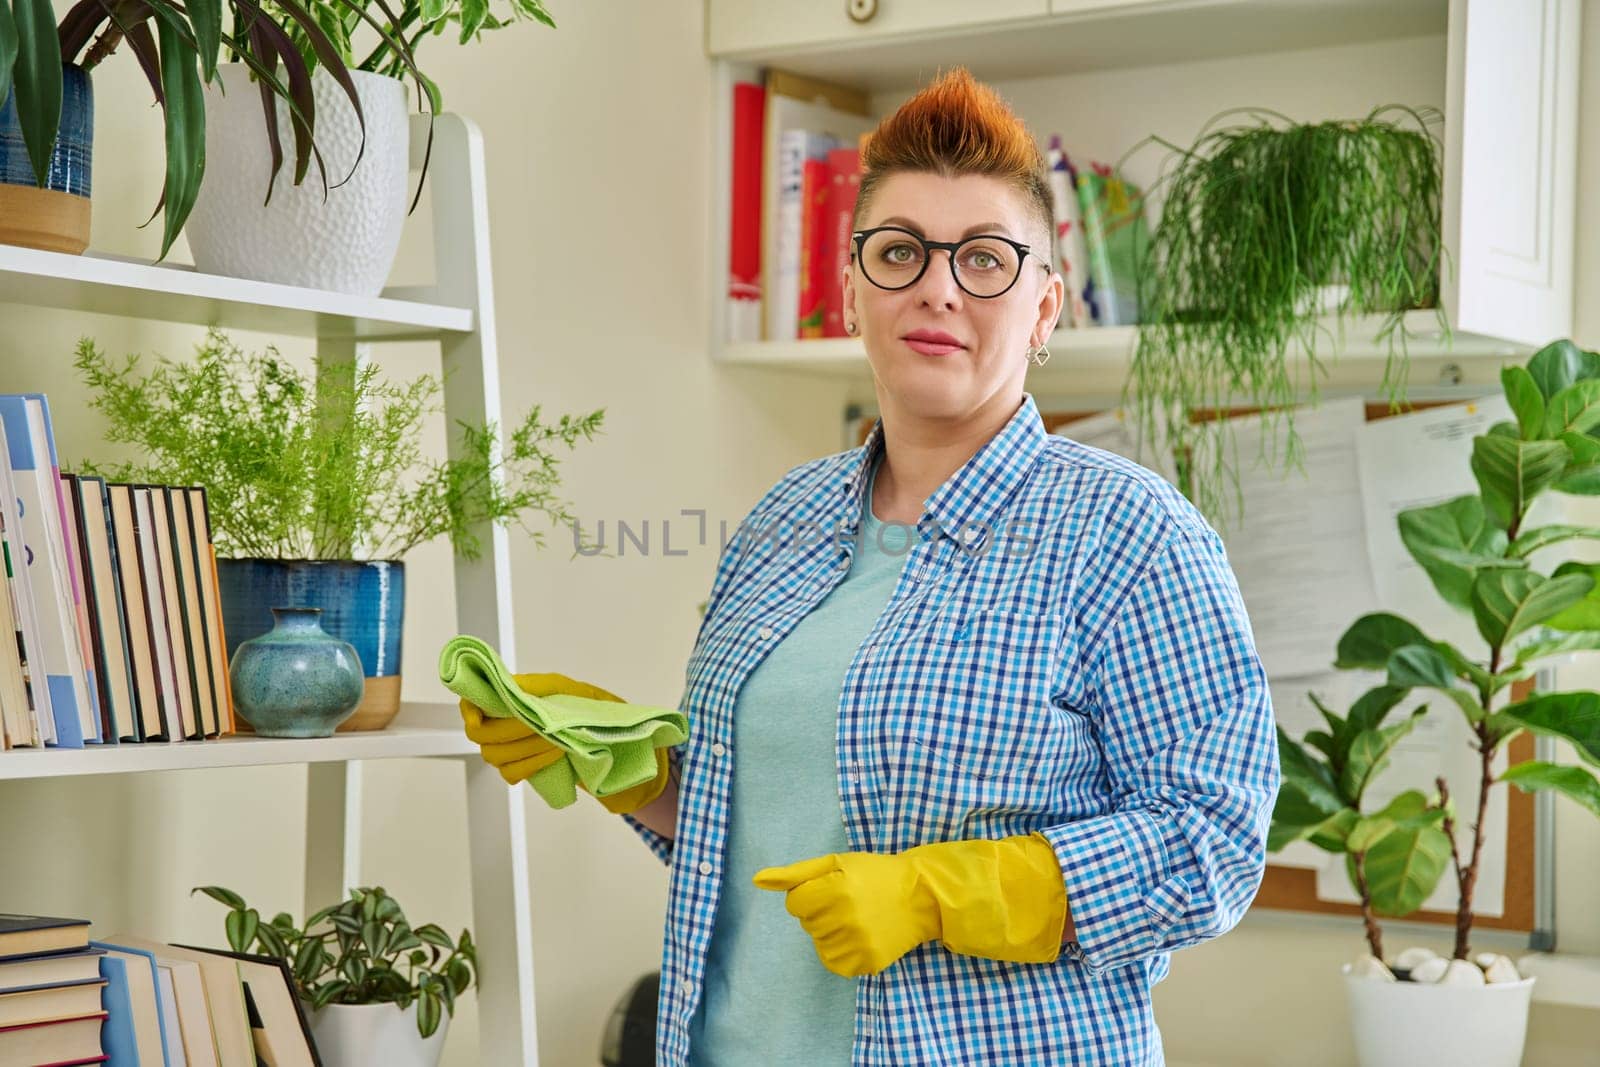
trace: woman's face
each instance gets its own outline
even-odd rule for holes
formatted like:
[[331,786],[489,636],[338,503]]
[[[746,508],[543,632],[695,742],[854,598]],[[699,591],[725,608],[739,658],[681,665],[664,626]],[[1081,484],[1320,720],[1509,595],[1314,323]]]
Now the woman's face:
[[[1029,348],[1047,342],[1058,317],[1065,286],[1050,266],[1050,247],[1041,248],[1022,195],[998,179],[973,175],[947,177],[924,173],[897,173],[877,187],[862,229],[894,224],[932,241],[957,242],[972,233],[998,234],[1032,247],[1015,284],[1001,296],[985,299],[972,296],[954,282],[947,252],[934,250],[922,276],[908,288],[886,291],[867,279],[858,261],[847,267],[843,276],[844,318],[862,338],[880,393],[909,413],[936,418],[958,417],[995,398],[1021,397]],[[947,349],[918,342],[919,335],[946,335],[957,347]],[[898,257],[921,253],[914,248],[891,253]]]

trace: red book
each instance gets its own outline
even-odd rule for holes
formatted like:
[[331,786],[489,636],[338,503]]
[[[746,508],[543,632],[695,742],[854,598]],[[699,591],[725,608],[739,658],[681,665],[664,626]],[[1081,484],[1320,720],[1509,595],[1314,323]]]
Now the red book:
[[762,84],[741,82],[734,85],[732,128],[727,340],[759,340],[760,334],[762,288],[761,269],[761,231],[763,152],[766,90]]
[[842,309],[843,301],[841,278],[850,261],[852,220],[858,194],[861,175],[859,151],[854,147],[834,149],[829,153],[827,162],[829,173],[828,188],[824,213],[827,221],[824,243],[829,261],[825,278],[823,333],[824,337],[845,337]]
[[827,272],[831,259],[825,238],[828,231],[826,211],[829,171],[826,160],[806,160],[803,171],[802,192],[801,284],[799,322],[797,336],[801,338],[819,338],[823,337],[824,302],[828,279]]

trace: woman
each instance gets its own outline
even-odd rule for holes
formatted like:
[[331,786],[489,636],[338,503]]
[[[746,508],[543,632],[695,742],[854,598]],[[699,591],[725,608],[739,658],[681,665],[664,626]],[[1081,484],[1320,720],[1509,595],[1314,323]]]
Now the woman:
[[[865,151],[851,262],[843,278],[846,331],[864,340],[882,413],[865,446],[794,468],[755,506],[724,550],[686,677],[692,740],[662,758],[656,782],[606,799],[672,868],[656,1043],[659,1064],[1159,1064],[1164,1059],[1150,999],[1173,950],[1222,934],[1235,924],[1258,888],[1278,770],[1268,689],[1221,542],[1183,497],[1138,465],[1046,433],[1023,378],[1030,362],[1043,362],[1064,294],[1050,261],[1052,213],[1043,162],[1031,136],[994,93],[959,70],[924,90],[879,126]],[[468,707],[469,730],[513,782],[561,756],[514,724],[480,724]],[[526,678],[529,688],[595,690],[554,674]]]

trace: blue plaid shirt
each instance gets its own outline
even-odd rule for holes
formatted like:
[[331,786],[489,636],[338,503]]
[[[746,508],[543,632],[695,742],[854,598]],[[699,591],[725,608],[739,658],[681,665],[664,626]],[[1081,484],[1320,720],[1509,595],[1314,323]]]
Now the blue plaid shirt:
[[[1170,951],[1224,934],[1242,917],[1259,884],[1279,771],[1268,687],[1219,537],[1179,493],[1139,465],[1046,432],[1031,394],[1005,427],[929,498],[898,586],[846,671],[839,711],[837,766],[842,815],[851,850],[890,853],[933,842],[1041,833],[1055,846],[1076,934],[1053,964],[1021,964],[961,955],[931,941],[879,974],[858,979],[853,1064],[1151,1065],[1164,1062],[1150,991],[1168,972]],[[658,1012],[657,1063],[682,1066],[722,883],[735,697],[757,664],[847,573],[872,458],[883,445],[881,421],[863,446],[791,469],[758,503],[724,548],[687,672],[681,706],[691,720],[691,739],[671,754],[681,773],[675,842],[627,819],[671,870]]]

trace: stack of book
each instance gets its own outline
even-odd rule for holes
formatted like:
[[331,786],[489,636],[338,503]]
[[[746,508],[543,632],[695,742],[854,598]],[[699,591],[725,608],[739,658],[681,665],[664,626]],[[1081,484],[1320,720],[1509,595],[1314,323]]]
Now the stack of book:
[[288,1067],[320,1067],[320,1060],[287,964],[277,958],[174,945],[121,934],[90,941],[86,921],[0,914],[0,1067],[105,1063],[115,1067],[255,1067],[259,1063]]
[[16,640],[0,640],[0,747],[197,741],[233,732],[234,723],[207,497],[204,488],[121,484],[60,472],[47,398],[40,394],[0,395],[0,551],[3,555],[5,595],[0,596],[0,634],[13,633]]
[[[861,150],[875,125],[865,92],[771,69],[763,82],[739,82],[733,86],[726,338],[731,342],[844,337],[841,276],[850,263],[852,224],[861,176]],[[1069,159],[1056,136],[1048,151],[1049,180],[1055,215],[1055,248],[1038,252],[1062,274],[1068,292],[1060,322],[1064,328],[1137,324],[1138,276],[1148,244],[1144,193],[1105,165],[1096,162],[1081,170]]]

